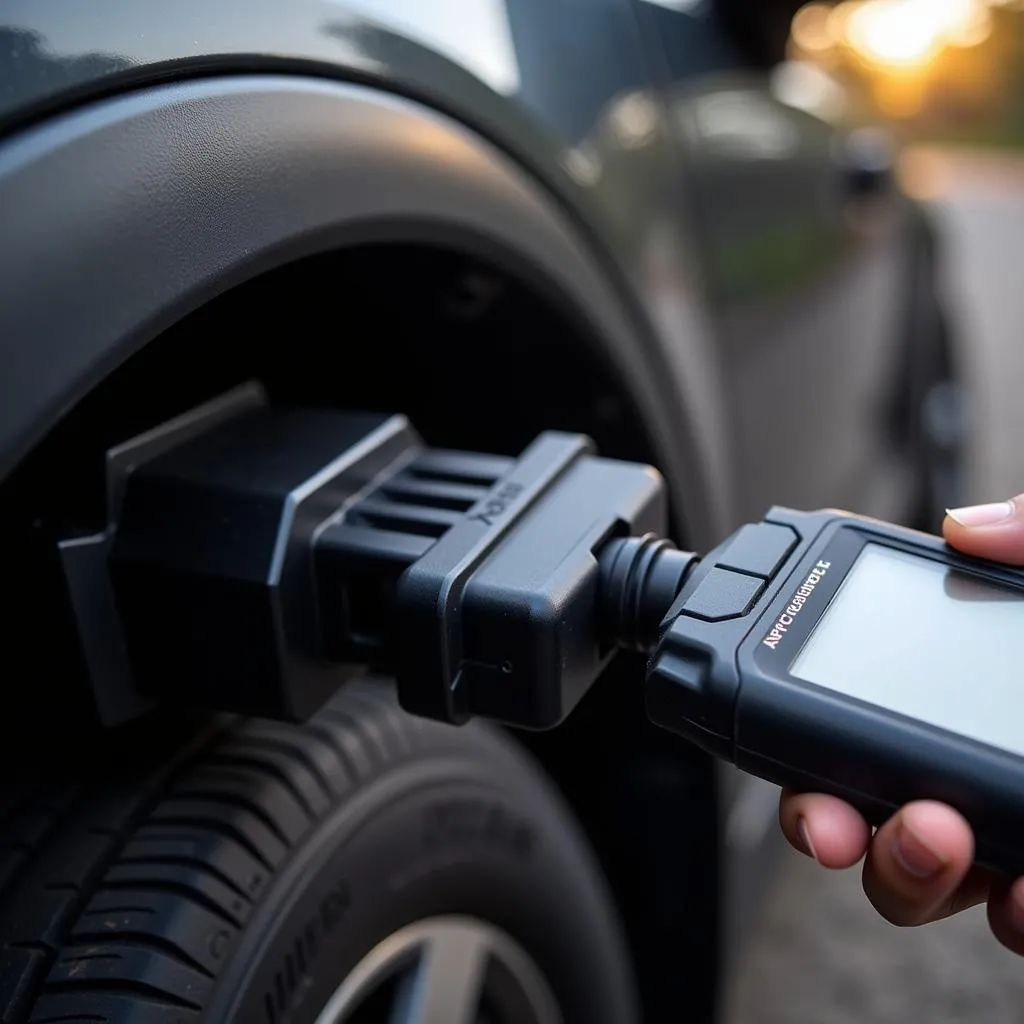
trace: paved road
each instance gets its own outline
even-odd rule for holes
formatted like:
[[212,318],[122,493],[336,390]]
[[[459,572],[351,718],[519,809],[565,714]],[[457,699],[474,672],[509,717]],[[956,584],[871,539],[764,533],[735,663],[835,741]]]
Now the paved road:
[[[861,892],[859,869],[836,874],[821,871],[800,855],[788,853],[735,988],[726,1024],[1024,1024],[1024,961],[1004,952],[989,935],[983,911],[977,909],[953,920],[911,931],[893,928],[872,913]],[[969,341],[967,368],[977,399],[977,426],[972,497],[978,500],[1001,498],[1024,489],[1024,161],[924,155],[919,177],[932,194],[947,240],[947,278],[958,328]]]

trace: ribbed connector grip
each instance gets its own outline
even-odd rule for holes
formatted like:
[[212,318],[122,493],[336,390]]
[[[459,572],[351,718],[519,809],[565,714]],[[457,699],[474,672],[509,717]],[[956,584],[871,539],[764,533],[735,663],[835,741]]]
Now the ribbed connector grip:
[[692,568],[699,560],[696,554],[679,550],[669,541],[652,534],[616,539],[604,545],[599,557],[598,616],[603,639],[609,644],[647,653],[657,645],[662,621]]

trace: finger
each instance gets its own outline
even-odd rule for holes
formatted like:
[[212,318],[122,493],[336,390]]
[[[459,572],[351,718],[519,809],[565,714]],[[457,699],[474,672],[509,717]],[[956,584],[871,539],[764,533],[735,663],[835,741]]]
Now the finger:
[[970,908],[986,902],[989,898],[995,879],[991,873],[983,869],[975,867],[969,870],[964,880],[948,899],[940,903],[931,911],[930,920],[937,921],[957,914]]
[[972,863],[974,851],[973,835],[967,822],[954,810],[938,803],[923,801],[908,804],[880,828],[871,843],[865,863],[863,881],[865,893],[881,915],[893,924],[904,926],[918,925],[948,914],[958,899],[973,897],[977,903],[985,898],[986,891],[960,891]]
[[847,868],[858,862],[865,855],[870,837],[870,828],[858,812],[843,801],[821,794],[808,794],[785,791],[780,801],[780,825],[791,845],[828,868]]
[[967,554],[974,556],[1015,565],[1024,565],[1024,495],[1020,495],[1012,500],[949,510],[943,525],[943,534],[950,545]]
[[1024,955],[1024,877],[1011,883],[1001,880],[993,885],[987,909],[991,929],[1001,944],[1018,955]]

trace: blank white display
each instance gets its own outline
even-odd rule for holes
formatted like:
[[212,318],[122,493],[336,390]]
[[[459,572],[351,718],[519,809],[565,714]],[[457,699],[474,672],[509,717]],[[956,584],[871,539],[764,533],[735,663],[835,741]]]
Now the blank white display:
[[789,671],[795,677],[1016,754],[1024,755],[1024,597],[1018,592],[947,567],[938,562],[873,544],[866,546]]

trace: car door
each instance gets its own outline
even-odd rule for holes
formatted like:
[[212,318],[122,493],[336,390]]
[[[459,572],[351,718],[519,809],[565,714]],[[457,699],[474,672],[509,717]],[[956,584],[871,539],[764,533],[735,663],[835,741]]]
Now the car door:
[[871,137],[838,129],[827,117],[843,99],[838,86],[802,66],[756,67],[730,37],[713,0],[640,0],[639,9],[662,69],[673,131],[680,157],[680,201],[699,259],[730,416],[737,473],[737,510],[743,518],[759,517],[771,503],[803,507],[838,506],[877,516],[900,517],[906,497],[905,475],[890,450],[888,406],[899,363],[902,279],[899,203],[887,184],[885,159],[873,166],[865,189],[867,159],[885,155]]
[[[742,521],[759,518],[772,503],[811,508],[834,505],[889,519],[903,515],[907,486],[887,435],[892,389],[898,366],[902,291],[898,204],[887,190],[884,159],[868,167],[867,156],[879,156],[863,136],[849,137],[823,117],[801,107],[800,68],[758,66],[728,30],[715,0],[637,0],[636,8],[661,76],[676,151],[679,215],[697,263],[729,421],[736,515]],[[781,842],[776,824],[777,788],[721,765],[723,871],[728,935],[748,928]],[[728,0],[732,17],[743,10],[737,0]],[[805,75],[803,94],[816,91]],[[819,101],[825,85],[817,80]]]

